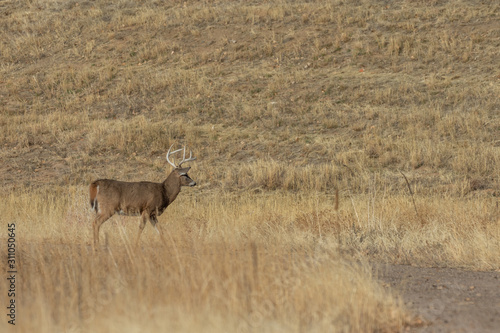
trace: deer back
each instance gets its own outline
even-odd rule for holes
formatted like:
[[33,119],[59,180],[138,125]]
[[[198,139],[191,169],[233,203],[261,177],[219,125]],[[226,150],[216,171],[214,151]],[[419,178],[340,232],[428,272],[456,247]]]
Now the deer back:
[[[155,210],[163,211],[168,204],[164,188],[161,183],[145,182],[127,182],[108,179],[101,179],[94,182],[91,186],[91,204],[94,200],[100,210],[110,213],[117,213],[127,215],[136,215],[146,211],[151,212]],[[92,188],[95,188],[96,196],[92,199]]]

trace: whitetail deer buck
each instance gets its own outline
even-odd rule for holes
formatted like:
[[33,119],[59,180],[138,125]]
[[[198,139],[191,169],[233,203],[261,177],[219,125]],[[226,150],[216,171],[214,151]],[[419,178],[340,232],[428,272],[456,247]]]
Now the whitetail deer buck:
[[112,216],[116,213],[121,215],[136,216],[141,215],[141,220],[136,241],[136,246],[148,219],[160,235],[163,236],[157,227],[157,216],[161,215],[166,208],[175,200],[181,189],[181,186],[195,186],[196,182],[188,176],[189,167],[182,168],[182,164],[196,159],[190,150],[190,156],[186,160],[186,149],[184,146],[184,152],[182,161],[177,165],[168,158],[173,154],[183,150],[182,148],[171,152],[172,145],[169,149],[166,156],[167,162],[175,168],[162,183],[157,183],[144,181],[140,182],[126,182],[108,179],[99,179],[90,184],[90,202],[92,209],[96,211],[97,215],[93,221],[94,247],[97,247],[99,240],[99,230],[101,225]]

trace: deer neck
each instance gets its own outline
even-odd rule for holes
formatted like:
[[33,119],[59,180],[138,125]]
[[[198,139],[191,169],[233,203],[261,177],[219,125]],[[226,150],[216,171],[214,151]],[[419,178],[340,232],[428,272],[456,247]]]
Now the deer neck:
[[180,187],[180,182],[178,177],[172,173],[171,173],[164,182],[163,184],[168,201],[168,204],[172,203],[176,198],[180,191],[181,185]]

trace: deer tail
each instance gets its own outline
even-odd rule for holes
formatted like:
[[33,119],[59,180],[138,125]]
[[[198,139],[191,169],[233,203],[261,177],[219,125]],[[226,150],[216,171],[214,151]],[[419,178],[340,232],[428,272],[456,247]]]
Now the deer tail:
[[90,196],[90,204],[93,210],[97,212],[98,210],[98,206],[97,195],[99,191],[99,185],[96,184],[97,182],[98,181],[91,183],[89,188]]

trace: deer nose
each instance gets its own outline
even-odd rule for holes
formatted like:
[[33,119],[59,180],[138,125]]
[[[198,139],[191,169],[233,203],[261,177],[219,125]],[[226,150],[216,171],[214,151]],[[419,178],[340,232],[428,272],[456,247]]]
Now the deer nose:
[[196,182],[194,181],[193,181],[188,185],[191,186],[196,186]]

